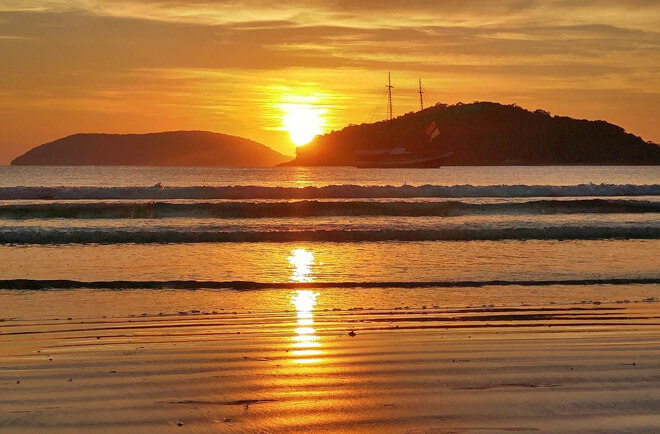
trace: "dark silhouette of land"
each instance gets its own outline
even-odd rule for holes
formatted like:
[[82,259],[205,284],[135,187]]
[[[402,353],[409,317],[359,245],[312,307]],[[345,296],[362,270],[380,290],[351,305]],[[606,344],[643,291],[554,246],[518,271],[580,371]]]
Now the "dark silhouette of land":
[[[450,105],[438,104],[422,111],[406,114],[389,121],[347,126],[341,130],[317,137],[309,145],[298,148],[295,160],[254,141],[230,135],[201,131],[183,131],[141,134],[77,134],[38,146],[12,161],[11,165],[115,165],[138,166],[224,166],[259,167],[279,165],[322,166],[360,165],[361,154],[370,153],[372,160],[392,158],[386,154],[379,156],[380,151],[400,148],[413,157],[442,155],[441,165],[618,165],[660,165],[660,146],[628,133],[622,128],[604,121],[591,121],[551,115],[541,110],[532,112],[516,106],[485,102]],[[438,129],[430,140],[427,128],[433,121]]]
[[[359,165],[359,153],[404,147],[415,155],[452,154],[442,160],[442,165],[531,165],[610,164],[653,165],[660,164],[660,146],[628,133],[621,127],[602,121],[577,120],[568,117],[554,116],[542,110],[532,112],[514,105],[505,105],[487,102],[478,102],[469,104],[458,104],[450,106],[439,104],[421,111],[400,116],[390,121],[348,126],[339,131],[317,137],[309,144],[298,149],[296,159],[286,165],[312,166],[317,165]],[[431,141],[425,131],[430,122],[436,122],[438,133]]]
[[228,166],[251,167],[273,166],[291,159],[290,158],[254,141],[230,135],[201,131],[178,131],[144,134],[78,134],[56,140],[36,147],[13,160],[10,165],[99,165],[116,166],[120,165],[131,166]]

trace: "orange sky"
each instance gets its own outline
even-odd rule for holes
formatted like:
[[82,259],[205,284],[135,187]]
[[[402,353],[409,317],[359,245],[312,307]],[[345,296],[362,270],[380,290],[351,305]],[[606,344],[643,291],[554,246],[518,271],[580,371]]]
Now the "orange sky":
[[34,146],[76,132],[143,132],[188,129],[202,129],[238,135],[261,142],[290,155],[295,150],[283,126],[283,108],[289,104],[303,103],[316,106],[326,115],[325,131],[385,118],[385,106],[381,103],[388,71],[392,71],[395,115],[417,109],[416,78],[422,77],[428,102],[450,103],[489,100],[581,118],[608,120],[647,140],[660,141],[660,2],[652,0],[604,0],[587,2],[574,0],[425,0],[409,1],[381,0],[326,1],[316,0],[273,1],[151,0],[0,0],[0,165]]

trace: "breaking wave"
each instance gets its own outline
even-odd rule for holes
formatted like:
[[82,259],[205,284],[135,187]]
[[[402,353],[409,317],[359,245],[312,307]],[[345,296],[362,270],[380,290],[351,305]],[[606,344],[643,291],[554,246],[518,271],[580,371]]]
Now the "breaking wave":
[[611,199],[578,199],[576,200],[538,200],[522,202],[494,203],[470,203],[458,201],[420,202],[390,202],[344,201],[324,202],[307,200],[292,202],[230,202],[214,203],[208,202],[186,203],[151,202],[49,203],[23,204],[19,205],[11,204],[0,206],[0,218],[17,219],[56,218],[108,219],[117,218],[160,218],[183,217],[206,218],[267,218],[290,217],[351,216],[404,216],[411,217],[434,216],[498,215],[551,214],[604,213],[660,213],[660,202]]
[[[174,280],[162,281],[97,281],[91,282],[71,280],[41,280],[19,279],[0,280],[0,289],[40,290],[49,289],[201,289],[257,290],[262,289],[292,289],[353,288],[435,288],[502,286],[535,286],[568,285],[574,286],[583,285],[620,285],[643,284],[660,284],[660,278],[652,277],[638,278],[571,279],[539,280],[475,280],[453,281],[392,281],[370,282],[352,282],[348,281],[336,282],[281,282],[225,281]],[[654,298],[647,301],[655,301]]]
[[460,241],[483,240],[587,240],[610,239],[660,239],[660,227],[656,225],[630,226],[622,225],[600,226],[569,226],[531,227],[470,227],[431,229],[321,230],[226,231],[210,230],[179,230],[170,228],[136,229],[132,230],[108,228],[100,229],[90,228],[60,229],[42,228],[38,230],[23,228],[0,230],[0,244],[121,244],[128,243],[143,244],[152,243],[257,242],[301,242],[305,241],[344,242],[413,241]]
[[300,188],[286,187],[242,186],[211,186],[165,187],[158,185],[149,187],[0,187],[0,200],[68,200],[91,199],[303,199],[326,198],[403,198],[426,197],[449,198],[484,197],[574,197],[597,196],[649,196],[660,195],[660,184],[647,185],[582,184],[565,186],[543,185],[494,185],[486,186],[464,185],[444,186],[434,185],[412,186],[407,185],[393,186],[332,185],[321,187],[304,187]]

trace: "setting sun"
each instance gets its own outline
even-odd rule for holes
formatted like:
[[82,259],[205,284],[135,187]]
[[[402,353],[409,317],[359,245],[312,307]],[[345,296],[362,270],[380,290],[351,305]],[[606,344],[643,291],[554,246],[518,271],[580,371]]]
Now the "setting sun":
[[315,136],[323,133],[323,127],[326,121],[324,115],[327,110],[307,104],[286,104],[282,106],[284,112],[283,119],[283,124],[284,128],[289,134],[292,143],[298,146],[302,146],[310,142]]

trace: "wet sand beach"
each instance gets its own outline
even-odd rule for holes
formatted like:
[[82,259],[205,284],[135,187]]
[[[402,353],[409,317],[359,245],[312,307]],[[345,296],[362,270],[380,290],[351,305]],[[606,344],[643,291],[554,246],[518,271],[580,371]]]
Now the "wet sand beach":
[[[438,296],[449,289],[315,290],[226,291],[146,290],[4,291],[2,308],[0,327],[0,430],[7,432],[402,432],[574,431],[655,431],[660,424],[660,311],[654,297],[618,301],[607,297],[625,289],[643,297],[658,290],[657,284],[636,287],[604,286],[605,301],[534,305],[506,303],[478,306],[459,305],[450,295]],[[490,300],[505,289],[481,289]],[[462,288],[456,297],[469,292]]]

